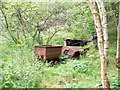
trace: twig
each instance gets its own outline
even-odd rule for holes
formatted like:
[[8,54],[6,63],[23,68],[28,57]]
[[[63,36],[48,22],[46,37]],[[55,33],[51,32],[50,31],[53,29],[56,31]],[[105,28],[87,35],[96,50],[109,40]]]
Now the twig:
[[19,43],[15,37],[13,37],[9,29],[9,25],[7,19],[7,17],[2,9],[2,7],[0,7],[0,9],[4,17],[6,25],[6,27],[11,37],[16,44]]
[[49,42],[55,35],[58,31],[56,30],[51,37],[47,40],[46,44],[50,43]]
[[0,9],[4,17],[6,25],[6,28],[9,28],[7,18],[3,10],[2,11],[2,7],[0,7]]

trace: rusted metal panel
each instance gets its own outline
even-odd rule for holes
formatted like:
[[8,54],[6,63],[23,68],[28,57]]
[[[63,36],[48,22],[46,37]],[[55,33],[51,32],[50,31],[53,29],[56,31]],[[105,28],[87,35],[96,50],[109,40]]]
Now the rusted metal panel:
[[46,49],[40,46],[35,46],[34,51],[34,55],[35,53],[34,58],[34,59],[38,58],[39,59],[44,59],[46,57],[44,57]]
[[61,53],[61,49],[63,48],[59,47],[54,47],[50,48],[51,47],[47,48],[46,49],[46,57],[49,59],[53,59],[58,58]]
[[64,38],[64,45],[67,46],[82,46],[86,45],[90,42],[92,41],[90,40],[88,40],[76,39]]
[[83,49],[78,48],[80,47],[72,46],[64,46],[62,49],[62,54],[66,54],[70,56],[71,57],[79,57],[80,53],[85,50]]
[[34,52],[35,56],[34,56],[36,60],[36,56],[37,57],[42,60],[47,59],[48,60],[52,59],[56,59],[59,58],[60,53],[61,55],[62,46],[60,45],[37,45],[36,47],[35,45]]

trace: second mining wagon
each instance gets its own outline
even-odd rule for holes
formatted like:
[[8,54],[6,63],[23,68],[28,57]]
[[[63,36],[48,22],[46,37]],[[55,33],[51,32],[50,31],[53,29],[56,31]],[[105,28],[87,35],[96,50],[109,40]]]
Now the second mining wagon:
[[35,60],[37,58],[42,60],[46,60],[47,58],[47,60],[54,59],[58,59],[61,53],[62,47],[61,45],[36,45],[34,49],[35,56]]

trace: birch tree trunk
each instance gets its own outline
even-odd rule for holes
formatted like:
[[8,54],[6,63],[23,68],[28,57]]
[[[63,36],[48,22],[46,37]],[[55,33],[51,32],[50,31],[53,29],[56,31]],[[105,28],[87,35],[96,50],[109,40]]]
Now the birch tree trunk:
[[119,20],[117,30],[117,52],[116,59],[117,57],[117,62],[120,63],[120,1],[119,4]]
[[104,39],[104,54],[107,62],[108,64],[108,30],[107,26],[106,13],[104,2],[104,0],[96,0],[98,7],[100,15],[102,28]]
[[102,36],[103,37],[101,25],[99,17],[99,12],[98,14],[96,3],[91,0],[87,0],[87,2],[92,12],[94,20],[96,30],[98,38],[98,45],[100,57],[101,65],[101,75],[103,88],[110,88],[109,79],[108,81],[107,72],[107,64],[106,59],[104,53],[104,49],[103,40]]

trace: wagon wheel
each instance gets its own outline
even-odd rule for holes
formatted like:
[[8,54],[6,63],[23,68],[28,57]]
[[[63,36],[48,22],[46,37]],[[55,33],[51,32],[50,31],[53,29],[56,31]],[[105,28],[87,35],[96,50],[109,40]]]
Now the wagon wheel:
[[43,59],[43,55],[39,55],[37,54],[35,58],[35,61],[42,61]]
[[38,61],[38,56],[39,58],[38,54],[34,56],[34,60],[35,62]]
[[39,55],[39,60],[43,60],[44,56],[43,58],[43,55]]
[[65,50],[63,53],[66,55],[68,55],[68,51],[70,50]]

